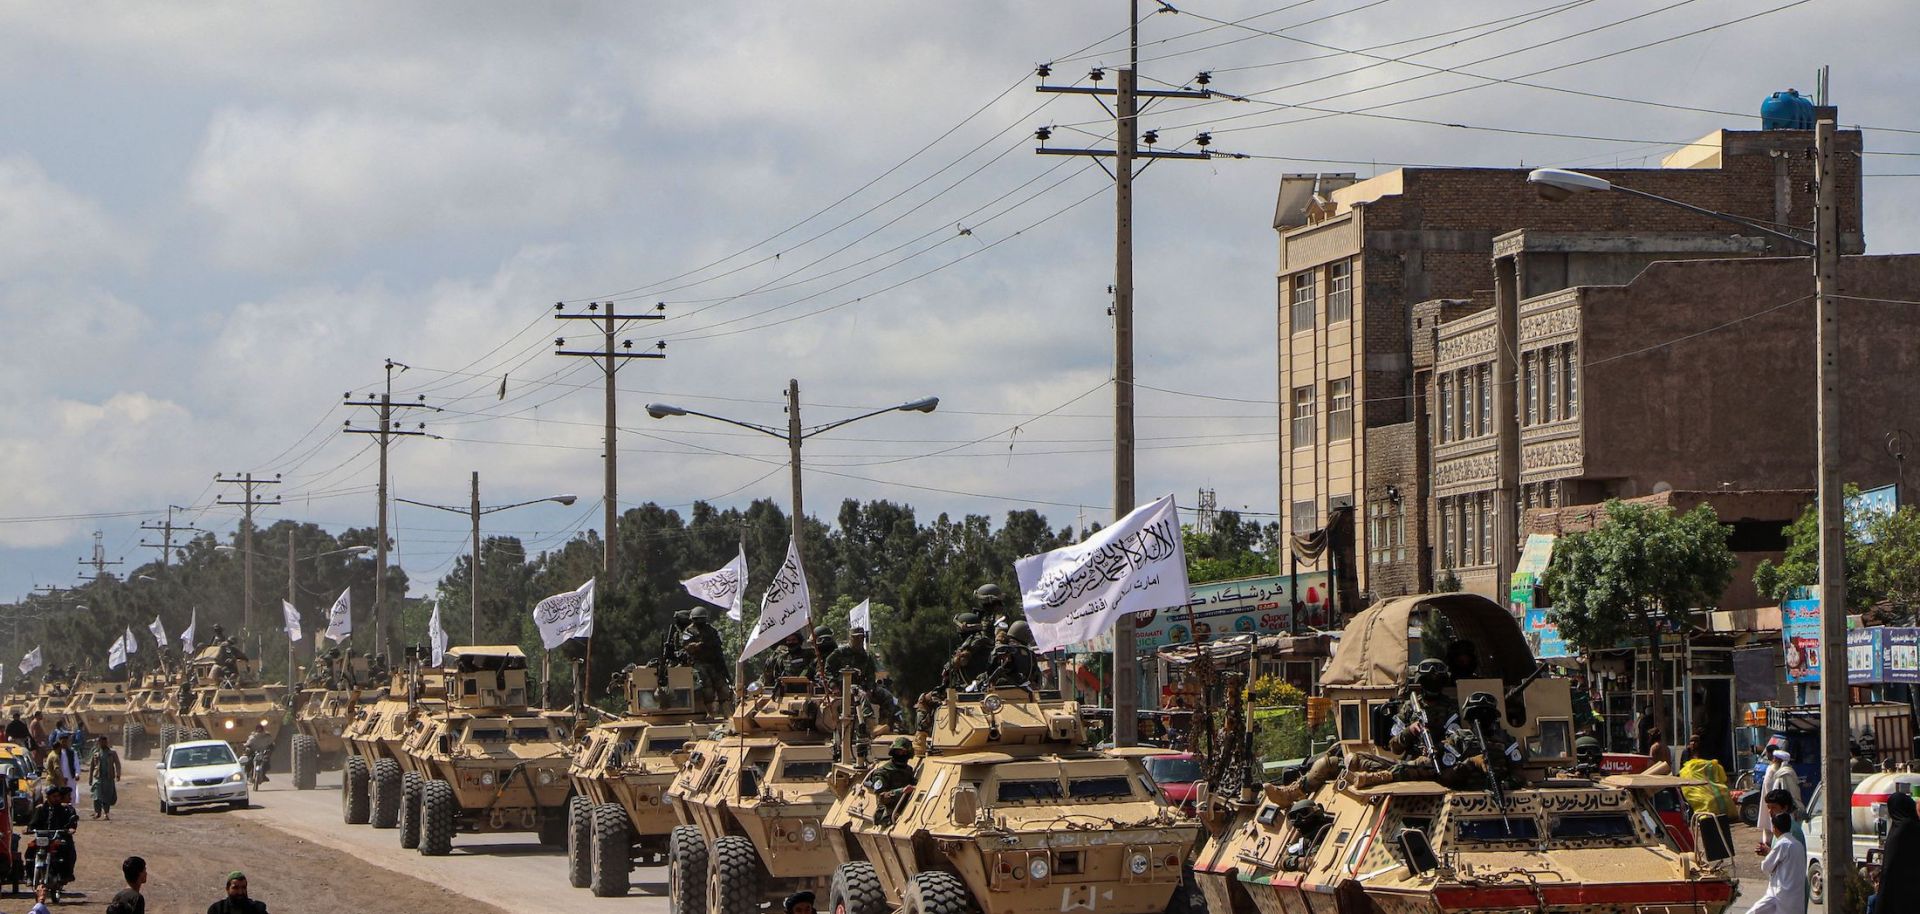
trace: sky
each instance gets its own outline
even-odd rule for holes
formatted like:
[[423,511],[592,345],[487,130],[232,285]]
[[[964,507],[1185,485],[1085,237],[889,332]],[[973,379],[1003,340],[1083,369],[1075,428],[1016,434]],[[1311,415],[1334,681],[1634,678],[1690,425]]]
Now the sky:
[[[619,373],[620,505],[789,501],[783,442],[697,417],[649,419],[649,401],[784,427],[784,387],[797,378],[807,426],[935,394],[936,413],[887,413],[807,442],[808,511],[830,518],[843,498],[903,500],[930,518],[1039,508],[1059,527],[1111,512],[1112,181],[1088,158],[1034,155],[1034,128],[1053,126],[1053,147],[1102,145],[1112,120],[1091,96],[1035,93],[1035,65],[1052,62],[1051,84],[1091,86],[1089,70],[1126,63],[1127,4],[1113,0],[872,2],[0,4],[0,377],[13,405],[0,413],[0,600],[74,580],[98,530],[107,560],[146,561],[140,525],[166,516],[225,535],[238,518],[215,474],[279,474],[282,505],[260,510],[258,524],[290,517],[340,530],[374,523],[376,468],[364,409],[341,405],[377,389],[392,358],[395,397],[439,408],[407,416],[438,437],[409,437],[391,450],[394,495],[464,507],[473,470],[488,506],[576,493],[576,505],[540,504],[488,516],[487,529],[547,549],[600,522],[602,387],[595,365],[553,354],[555,337],[590,349],[582,323],[551,318],[611,297],[625,313],[665,314],[622,329],[638,350],[666,341],[666,359],[629,361]],[[1273,198],[1282,172],[1382,172],[1395,164],[1653,167],[1668,150],[1717,128],[1756,128],[1760,100],[1829,64],[1842,122],[1866,128],[1868,250],[1920,251],[1920,117],[1904,69],[1920,8],[1899,0],[1198,0],[1142,15],[1143,85],[1211,87],[1249,100],[1160,101],[1142,119],[1166,148],[1206,148],[1250,157],[1156,162],[1136,183],[1140,499],[1215,489],[1221,508],[1276,510]],[[397,557],[424,591],[468,548],[465,516],[403,505],[396,510]]]

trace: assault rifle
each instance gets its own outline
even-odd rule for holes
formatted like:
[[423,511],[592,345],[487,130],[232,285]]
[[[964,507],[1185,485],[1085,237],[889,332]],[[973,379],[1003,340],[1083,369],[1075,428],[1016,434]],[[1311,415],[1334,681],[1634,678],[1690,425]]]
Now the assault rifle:
[[1472,722],[1475,734],[1481,749],[1482,757],[1489,783],[1488,791],[1501,816],[1504,825],[1510,836],[1512,831],[1511,823],[1505,811],[1507,803],[1501,773],[1495,770],[1494,754],[1495,750],[1485,737],[1482,723],[1477,717]]

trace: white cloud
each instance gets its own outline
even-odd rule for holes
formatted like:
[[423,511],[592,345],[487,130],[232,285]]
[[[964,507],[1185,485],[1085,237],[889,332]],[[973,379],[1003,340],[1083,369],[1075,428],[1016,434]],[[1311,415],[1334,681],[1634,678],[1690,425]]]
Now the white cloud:
[[513,130],[484,118],[431,120],[365,111],[328,110],[303,117],[280,110],[224,109],[214,116],[189,176],[189,199],[213,219],[215,256],[226,265],[251,269],[297,268],[371,246],[424,234],[447,236],[510,225],[519,230],[551,226],[602,205],[618,171],[610,158],[599,151],[539,134]]
[[[199,455],[199,448],[153,448],[155,440],[195,441],[193,417],[183,405],[145,393],[127,390],[93,402],[52,397],[29,414],[20,413],[0,426],[0,478],[13,481],[8,490],[8,514],[20,516],[71,514],[152,506],[154,479],[176,479]],[[0,545],[13,548],[53,545],[71,539],[92,528],[83,522],[0,525]]]
[[84,268],[132,266],[140,262],[143,244],[116,224],[99,204],[54,182],[33,158],[15,155],[0,157],[0,276],[55,275]]

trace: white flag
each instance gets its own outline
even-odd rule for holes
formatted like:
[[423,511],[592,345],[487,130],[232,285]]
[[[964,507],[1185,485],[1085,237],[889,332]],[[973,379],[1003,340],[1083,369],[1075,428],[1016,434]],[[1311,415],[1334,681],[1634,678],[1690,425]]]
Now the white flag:
[[350,588],[344,590],[329,610],[327,616],[328,621],[325,637],[337,643],[346,641],[352,632]]
[[154,621],[149,625],[148,630],[152,634],[156,641],[156,646],[163,649],[168,638],[162,623],[161,617],[157,615]]
[[283,599],[283,616],[285,633],[290,642],[297,642],[302,640],[303,634],[301,628],[301,617],[297,608],[290,602]]
[[593,632],[594,620],[593,609],[595,580],[591,579],[577,590],[548,597],[537,604],[533,612],[533,618],[542,636],[543,647],[550,650],[571,639],[590,637]]
[[133,653],[132,643],[133,637],[129,627],[122,637],[116,641],[110,649],[107,665],[109,669],[117,668],[126,664],[129,654]]
[[194,653],[197,624],[197,606],[192,612],[189,625],[181,634],[180,638],[183,648],[183,652],[190,656]]
[[1022,591],[1022,604],[1036,640],[1036,650],[1044,652],[1091,639],[1109,630],[1129,613],[1183,606],[1189,601],[1188,579],[1177,509],[1172,494],[1133,510],[1119,521],[1077,544],[1016,561],[1016,571]]
[[695,598],[725,608],[729,618],[737,622],[743,620],[743,597],[747,582],[747,562],[743,546],[737,558],[719,570],[682,581],[683,587]]
[[871,615],[870,600],[863,600],[861,603],[851,609],[849,615],[849,632],[860,631],[871,633]]
[[138,652],[138,641],[132,633],[129,625],[124,632],[124,637],[126,645],[126,652],[130,655]]
[[796,541],[791,540],[785,559],[764,596],[761,613],[740,657],[744,661],[806,626],[810,620],[810,596]]
[[29,675],[43,665],[43,660],[41,647],[37,646],[25,655],[19,665],[19,669],[22,675]]
[[448,634],[442,624],[440,604],[436,601],[430,618],[429,629],[429,636],[432,653],[432,665],[436,667],[440,666],[448,645]]

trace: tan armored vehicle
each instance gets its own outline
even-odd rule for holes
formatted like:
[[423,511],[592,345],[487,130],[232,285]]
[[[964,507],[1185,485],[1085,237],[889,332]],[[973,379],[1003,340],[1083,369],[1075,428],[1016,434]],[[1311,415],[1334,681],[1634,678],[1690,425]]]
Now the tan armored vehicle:
[[466,646],[447,650],[442,669],[446,682],[445,707],[420,714],[410,723],[399,760],[404,770],[399,824],[402,847],[417,848],[423,856],[448,855],[456,832],[537,832],[542,844],[558,847],[565,842],[565,808],[570,787],[567,774],[575,716],[529,706],[526,658],[517,646]]
[[686,764],[667,793],[680,824],[668,836],[670,908],[677,914],[746,914],[797,890],[824,892],[839,861],[823,821],[839,795],[833,788],[836,744],[851,745],[863,756],[870,752],[849,734],[837,734],[843,700],[822,693],[805,677],[782,678],[769,695],[753,687],[721,728],[688,748]]
[[669,835],[679,822],[665,793],[680,769],[685,746],[709,734],[718,722],[696,710],[693,694],[694,678],[692,667],[668,667],[664,677],[649,667],[634,667],[623,676],[627,715],[595,725],[574,755],[568,774],[575,794],[567,804],[567,846],[569,881],[576,888],[590,888],[597,897],[627,895],[630,873],[637,859],[665,857]]
[[[1368,910],[1395,912],[1535,911],[1719,914],[1734,898],[1731,852],[1711,825],[1694,824],[1694,850],[1681,851],[1657,814],[1652,795],[1690,780],[1640,775],[1599,779],[1593,767],[1575,766],[1568,681],[1542,675],[1514,618],[1499,604],[1469,593],[1396,598],[1363,611],[1348,625],[1321,679],[1338,727],[1338,744],[1292,783],[1248,787],[1233,797],[1203,796],[1200,813],[1213,833],[1193,865],[1209,911],[1226,914]],[[1446,741],[1410,760],[1385,748],[1395,724],[1387,710],[1401,696],[1410,661],[1418,656],[1410,619],[1424,613],[1441,615],[1477,656],[1452,676],[1468,731],[1450,729]]]
[[1051,914],[1083,908],[1105,914],[1161,914],[1181,888],[1185,862],[1200,834],[1200,825],[1164,802],[1141,760],[1164,749],[1098,751],[1088,748],[1076,704],[1053,693],[999,687],[984,693],[950,693],[938,710],[924,756],[916,760],[910,786],[888,791],[881,772],[854,780],[824,824],[841,860],[830,885],[828,910],[850,914]]
[[177,692],[176,673],[164,668],[144,673],[135,688],[130,691],[129,706],[129,718],[123,739],[138,740],[138,754],[130,757],[145,758],[153,747],[164,747],[177,740],[171,720],[174,709],[174,696]]
[[136,747],[127,741],[131,706],[127,682],[94,682],[83,684],[84,694],[78,697],[72,708],[85,730],[93,736],[114,735],[121,739],[121,754],[131,756]]
[[293,735],[290,744],[291,773],[295,789],[314,790],[320,771],[340,769],[348,751],[345,732],[359,703],[376,701],[385,694],[384,688],[370,688],[368,681],[369,671],[365,657],[355,656],[316,660],[305,685],[296,696],[292,716]]
[[199,650],[189,662],[190,693],[188,702],[175,715],[176,739],[220,739],[229,742],[237,755],[258,724],[265,723],[277,746],[282,744],[280,733],[285,722],[284,685],[259,683],[258,661],[243,655],[229,645],[215,643]]
[[408,648],[406,664],[392,672],[387,689],[375,701],[357,702],[342,733],[347,753],[343,766],[342,812],[345,824],[370,824],[380,828],[398,827],[400,811],[403,743],[415,718],[445,706],[445,671],[420,664],[417,648]]

